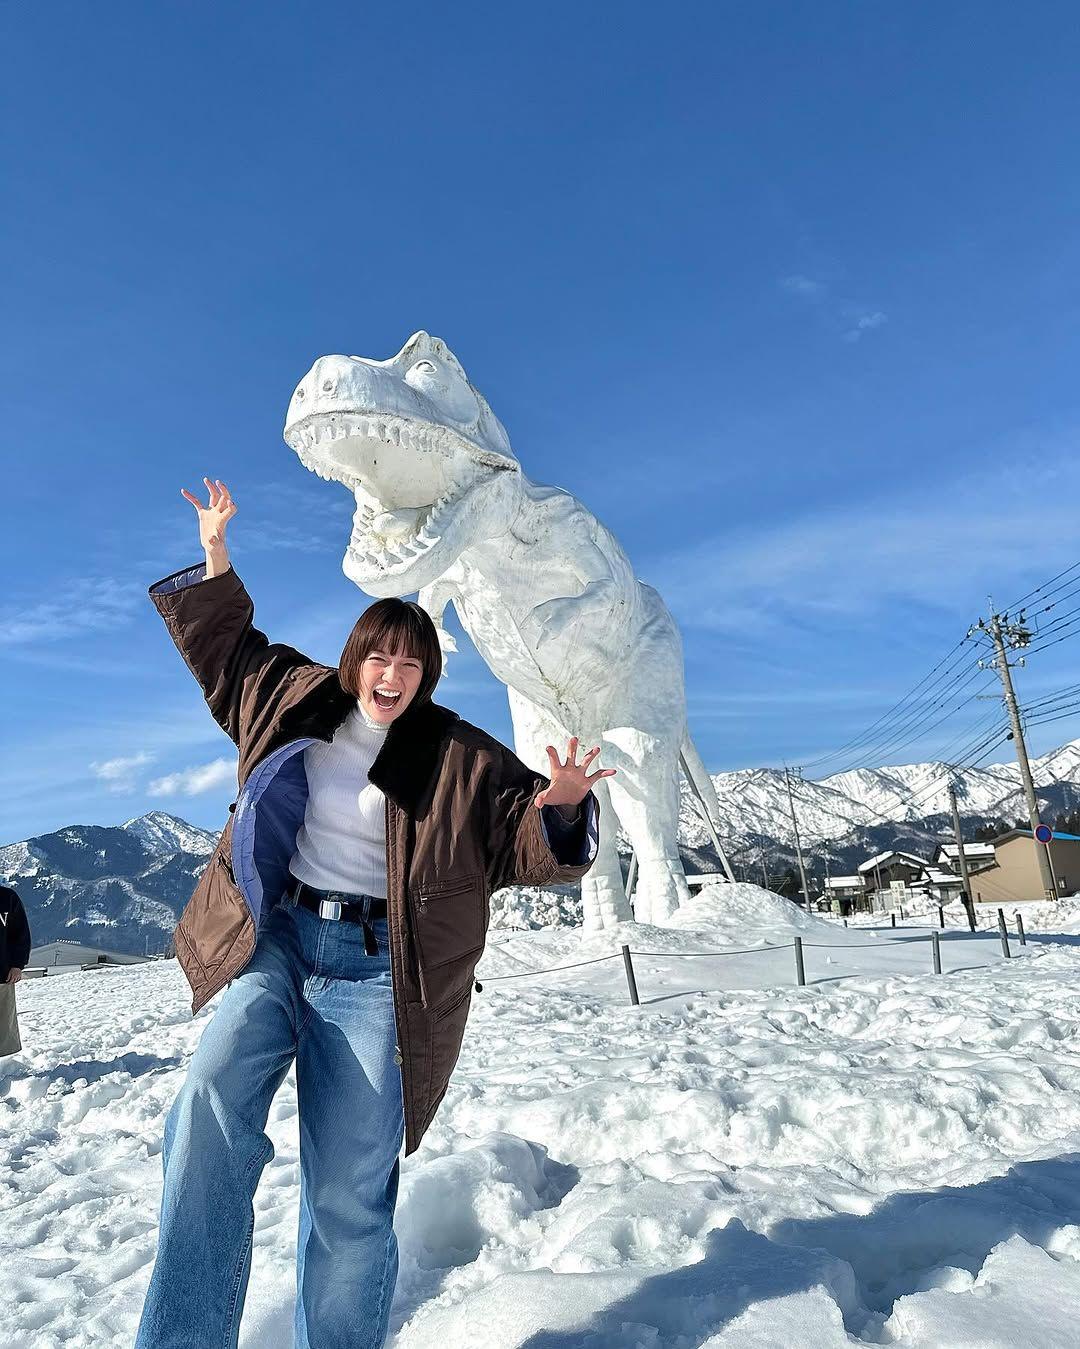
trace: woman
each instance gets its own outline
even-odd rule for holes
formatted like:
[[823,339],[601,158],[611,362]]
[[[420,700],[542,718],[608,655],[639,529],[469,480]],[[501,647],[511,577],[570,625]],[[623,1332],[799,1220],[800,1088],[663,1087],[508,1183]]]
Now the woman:
[[251,1263],[254,1192],[273,1149],[264,1129],[273,1096],[295,1059],[300,1133],[300,1196],[295,1333],[296,1349],[374,1349],[385,1341],[399,1264],[393,1221],[403,1140],[406,1156],[417,1148],[441,1101],[458,1055],[488,922],[488,895],[505,884],[576,880],[595,858],[599,806],[588,784],[614,769],[585,774],[599,747],[576,763],[577,739],[571,739],[565,764],[549,745],[550,780],[529,769],[493,737],[430,700],[443,668],[437,630],[421,606],[392,597],[370,605],[353,628],[337,668],[320,665],[254,628],[252,603],[230,564],[224,533],[237,508],[224,482],[206,480],[209,503],[183,492],[196,509],[206,563],[163,579],[149,592],[216,719],[238,745],[240,791],[220,841],[175,931],[177,955],[193,990],[193,1013],[226,988],[164,1123],[164,1179],[158,1249],[135,1349],[235,1347]]
[[29,959],[32,944],[29,924],[21,899],[14,889],[0,884],[0,1056],[16,1053],[22,1048],[18,1024],[15,988]]

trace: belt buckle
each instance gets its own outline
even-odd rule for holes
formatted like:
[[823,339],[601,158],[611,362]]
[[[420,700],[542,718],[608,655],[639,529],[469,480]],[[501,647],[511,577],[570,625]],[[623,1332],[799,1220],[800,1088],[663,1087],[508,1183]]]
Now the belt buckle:
[[334,920],[340,920],[343,905],[340,901],[330,900],[319,900],[319,918]]

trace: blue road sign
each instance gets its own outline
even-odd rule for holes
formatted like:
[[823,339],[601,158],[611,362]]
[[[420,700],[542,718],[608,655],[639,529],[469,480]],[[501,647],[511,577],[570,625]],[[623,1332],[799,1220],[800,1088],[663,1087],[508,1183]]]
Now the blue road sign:
[[1047,844],[1051,842],[1054,836],[1053,831],[1050,826],[1043,824],[1039,824],[1035,831],[1035,838],[1040,842]]

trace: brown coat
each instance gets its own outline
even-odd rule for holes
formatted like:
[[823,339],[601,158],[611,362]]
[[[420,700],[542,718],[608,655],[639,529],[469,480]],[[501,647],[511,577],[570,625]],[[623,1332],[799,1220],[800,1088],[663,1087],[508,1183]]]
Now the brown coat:
[[[491,893],[507,885],[574,881],[592,864],[560,865],[545,838],[534,798],[550,779],[530,769],[495,738],[437,703],[410,704],[391,724],[368,777],[386,797],[387,911],[398,1047],[401,1057],[406,1157],[417,1148],[443,1097],[460,1051],[472,994],[474,969],[485,947]],[[293,820],[272,849],[266,842],[274,816],[269,785],[311,739],[330,740],[356,701],[340,684],[337,670],[312,661],[291,647],[271,643],[253,624],[253,604],[234,569],[205,581],[201,564],[152,585],[149,593],[182,656],[199,682],[212,714],[239,748],[239,799],[174,933],[177,956],[193,991],[193,1015],[244,968],[253,953],[259,921],[282,891],[299,820]]]

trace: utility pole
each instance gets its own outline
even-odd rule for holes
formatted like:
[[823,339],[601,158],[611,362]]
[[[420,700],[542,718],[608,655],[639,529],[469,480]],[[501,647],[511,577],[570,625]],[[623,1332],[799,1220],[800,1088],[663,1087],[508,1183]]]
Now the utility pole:
[[769,891],[769,878],[766,865],[764,850],[763,845],[759,850],[759,859],[762,873],[763,883],[763,888]]
[[975,911],[972,897],[954,782],[950,780],[948,787],[948,792],[958,853],[958,859],[962,886],[963,900],[970,928],[973,933],[976,929]]
[[[1024,625],[1022,612],[1017,622],[1010,622],[1008,614],[1000,615],[992,611],[992,602],[989,620],[980,619],[977,625],[969,630],[969,636],[978,630],[988,636],[994,646],[995,658],[990,662],[979,661],[980,668],[992,668],[1000,677],[1011,725],[1029,816],[1045,897],[1050,900],[1056,900],[1057,894],[1047,848],[1039,844],[1034,834],[1040,823],[1039,810],[1024,738],[1019,708],[1011,678],[1011,666],[1007,657],[1007,649],[1016,649],[1029,646],[1032,632]],[[1022,656],[1018,663],[1025,663]]]
[[785,764],[785,778],[798,862],[800,876],[805,908],[809,913],[809,893],[805,869],[792,792],[790,771]]

